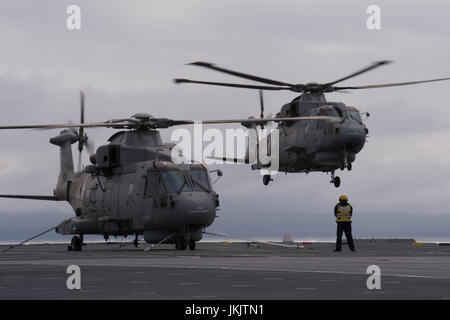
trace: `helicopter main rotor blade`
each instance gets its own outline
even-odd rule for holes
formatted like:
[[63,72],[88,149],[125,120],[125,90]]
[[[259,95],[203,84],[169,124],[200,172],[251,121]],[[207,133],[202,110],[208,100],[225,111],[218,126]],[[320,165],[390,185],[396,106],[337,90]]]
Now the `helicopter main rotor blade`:
[[441,81],[450,80],[450,77],[446,78],[443,78],[427,80],[416,81],[406,82],[390,83],[386,84],[370,85],[359,86],[339,87],[333,87],[335,91],[341,90],[352,89],[366,89],[381,88],[399,86],[411,85],[430,82],[434,82]]
[[217,82],[201,81],[185,79],[174,79],[174,82],[178,84],[179,83],[192,83],[201,84],[212,85],[229,87],[244,88],[252,89],[267,90],[291,90],[291,88],[289,87],[266,86],[256,85],[243,84],[231,83]]
[[292,84],[278,81],[266,78],[256,76],[239,72],[226,69],[217,66],[211,63],[205,62],[193,62],[188,65],[192,65],[204,67],[210,69],[228,74],[247,79],[268,84],[282,86],[295,86]]
[[46,130],[53,129],[72,128],[85,127],[83,128],[90,127],[117,127],[138,126],[136,123],[122,122],[113,123],[109,122],[99,122],[98,123],[94,123],[72,124],[55,124],[33,125],[18,125],[4,126],[0,126],[0,130],[9,129],[41,129]]
[[203,124],[215,124],[236,123],[264,123],[272,121],[275,122],[290,121],[294,121],[317,120],[333,120],[340,121],[343,119],[338,117],[324,116],[310,116],[306,117],[298,117],[276,118],[265,118],[235,119],[213,120],[204,120],[200,122]]
[[85,95],[83,91],[80,91],[80,105],[81,113],[80,117],[81,121],[79,122],[84,123],[84,117],[85,101]]
[[263,91],[261,90],[259,90],[260,106],[260,118],[264,118],[264,106]]
[[308,116],[304,117],[269,118],[224,119],[214,120],[175,120],[164,118],[152,118],[151,120],[143,122],[130,122],[126,121],[110,122],[85,123],[73,124],[56,124],[34,125],[20,125],[0,126],[0,130],[17,129],[32,129],[45,130],[67,128],[87,127],[91,128],[96,127],[102,127],[118,129],[126,128],[130,129],[135,128],[140,128],[161,129],[179,125],[189,125],[197,123],[208,124],[242,123],[259,123],[289,121],[318,120],[333,120],[338,121],[343,120],[338,117],[322,116]]
[[369,71],[384,65],[391,63],[393,61],[385,60],[381,60],[383,61],[378,61],[372,64],[367,67],[362,69],[347,76],[331,82],[324,84],[325,87],[327,87],[331,86],[335,84],[343,81],[357,76],[361,74]]
[[[85,136],[84,131],[84,127],[79,127],[78,136],[79,137],[78,144],[79,155],[78,156],[78,162],[77,166],[79,172],[81,169],[82,153],[83,149]],[[85,107],[84,100],[85,96],[83,91],[80,91],[80,123],[84,124],[84,113]]]

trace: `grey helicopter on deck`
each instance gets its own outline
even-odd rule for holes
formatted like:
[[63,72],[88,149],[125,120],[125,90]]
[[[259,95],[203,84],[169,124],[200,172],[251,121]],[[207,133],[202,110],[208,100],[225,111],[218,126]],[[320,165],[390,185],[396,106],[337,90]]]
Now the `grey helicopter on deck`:
[[[55,230],[60,234],[73,236],[68,250],[81,251],[84,241],[84,235],[91,234],[103,235],[106,241],[111,236],[135,236],[134,244],[138,247],[138,238],[142,234],[146,243],[173,243],[178,250],[195,249],[197,241],[201,240],[203,230],[214,222],[219,205],[219,195],[214,191],[209,172],[205,165],[187,160],[181,163],[172,161],[172,152],[176,145],[172,143],[163,143],[158,130],[174,126],[195,124],[193,120],[175,120],[164,118],[157,118],[145,113],[138,113],[127,119],[118,119],[102,122],[84,123],[84,94],[81,92],[81,122],[76,124],[16,125],[0,126],[0,130],[19,129],[36,129],[40,130],[63,129],[58,135],[50,139],[50,143],[60,148],[60,169],[54,194],[49,196],[0,194],[1,198],[59,201],[68,201],[76,216],[61,222],[58,226],[47,231]],[[84,129],[98,127],[122,129],[110,137],[107,144],[101,146],[95,150]],[[267,121],[299,121],[313,119],[309,117],[295,117],[297,118],[209,120],[201,122],[205,124],[246,123],[267,123]],[[81,170],[81,153],[85,146],[94,153],[90,156],[91,163]],[[78,141],[79,159],[77,172],[74,168],[72,145]],[[312,118],[324,120],[331,118],[319,116]],[[220,176],[221,170],[214,170]]]
[[[338,83],[374,69],[380,66],[390,63],[390,61],[378,61],[360,70],[340,79],[326,83],[317,83],[295,84],[260,77],[222,68],[207,62],[195,62],[189,64],[206,68],[268,85],[259,85],[191,80],[187,79],[174,79],[175,83],[191,83],[260,90],[260,106],[261,110],[260,119],[264,118],[264,105],[262,95],[262,90],[287,90],[302,94],[283,106],[274,119],[302,117],[312,117],[306,121],[278,121],[279,155],[279,172],[291,173],[300,172],[307,173],[316,171],[321,172],[331,173],[331,182],[336,188],[340,186],[341,180],[334,172],[339,169],[350,171],[358,153],[363,149],[369,132],[363,121],[362,115],[369,116],[367,112],[362,114],[356,107],[348,106],[341,102],[331,102],[326,100],[325,93],[337,92],[345,90],[382,88],[448,80],[449,78],[360,86],[334,86]],[[238,163],[249,163],[248,149],[245,159],[219,157],[214,159]],[[265,122],[243,122],[242,125],[248,128],[255,128],[255,126],[264,126]],[[252,170],[258,170],[269,167],[271,163],[262,165],[259,161],[251,164]],[[263,176],[263,184],[268,185],[273,179],[267,174]],[[329,116],[329,119],[314,119],[313,116]],[[271,133],[266,139],[269,146],[271,139]]]

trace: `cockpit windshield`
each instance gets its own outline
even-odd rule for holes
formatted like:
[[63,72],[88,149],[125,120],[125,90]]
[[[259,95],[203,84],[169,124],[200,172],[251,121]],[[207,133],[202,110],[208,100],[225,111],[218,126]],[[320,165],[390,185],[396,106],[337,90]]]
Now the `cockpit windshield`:
[[[196,168],[187,171],[167,170],[160,170],[161,177],[166,187],[167,193],[176,192],[203,191],[210,192],[210,186],[208,177],[206,171],[202,168]],[[187,178],[187,174],[190,178],[191,183],[190,184]]]
[[193,185],[194,192],[195,191],[205,191],[209,192],[210,190],[209,180],[205,170],[203,169],[194,169],[188,172],[191,178]]
[[160,173],[163,180],[169,193],[173,192],[192,191],[188,183],[184,174],[184,172],[172,170],[164,171],[166,170],[161,170]]
[[356,110],[350,110],[348,111],[349,115],[350,119],[351,119],[360,123],[362,123],[362,119],[360,113]]

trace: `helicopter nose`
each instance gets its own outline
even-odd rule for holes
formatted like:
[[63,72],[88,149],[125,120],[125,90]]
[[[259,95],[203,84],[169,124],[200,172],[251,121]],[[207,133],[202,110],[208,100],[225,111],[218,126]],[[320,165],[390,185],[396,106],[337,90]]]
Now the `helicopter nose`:
[[339,136],[339,140],[343,143],[347,150],[357,152],[361,150],[365,142],[366,136],[366,130],[363,126],[351,124],[342,125],[336,130]]
[[215,214],[216,208],[215,203],[211,194],[206,193],[202,192],[193,192],[191,193],[181,193],[178,198],[176,202],[176,207],[183,208],[183,222],[188,224],[197,225],[202,225],[206,226],[211,224],[215,218]]

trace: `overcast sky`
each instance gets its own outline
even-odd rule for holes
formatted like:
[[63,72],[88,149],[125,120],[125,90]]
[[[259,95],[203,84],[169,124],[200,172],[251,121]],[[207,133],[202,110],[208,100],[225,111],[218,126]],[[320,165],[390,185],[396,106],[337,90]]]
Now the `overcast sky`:
[[[231,1],[29,1],[1,1],[0,8],[0,88],[1,125],[79,121],[79,90],[86,91],[86,121],[99,121],[130,116],[137,112],[146,112],[158,117],[189,119],[241,118],[259,114],[258,91],[241,89],[173,84],[173,77],[217,81],[241,81],[230,76],[184,65],[193,61],[208,61],[232,69],[294,83],[332,81],[377,60],[395,60],[392,64],[342,83],[347,86],[450,77],[450,3],[446,1]],[[340,193],[346,193],[355,209],[354,226],[355,234],[362,237],[373,236],[450,237],[450,216],[448,201],[450,193],[450,81],[412,86],[327,94],[327,100],[347,103],[371,114],[366,123],[370,132],[368,143],[358,156],[351,172],[337,172],[343,182],[338,190],[329,183],[329,176],[322,173],[277,175],[269,187],[262,185],[262,177],[245,166],[221,165],[224,175],[214,187],[221,197],[221,212],[212,229],[242,236],[276,236],[288,232],[298,237],[333,238],[335,230],[332,211]],[[51,131],[4,131],[0,133],[0,193],[52,194],[58,172],[59,150],[47,141],[57,132]],[[0,204],[0,240],[22,238],[58,223],[73,214],[69,204],[1,199]],[[265,92],[266,111],[275,114],[281,106],[296,97],[293,92]],[[81,30],[69,31],[66,27],[66,9],[71,3],[81,7]],[[381,7],[381,30],[368,30],[366,9],[372,3]],[[90,129],[87,134],[99,147],[113,133],[110,129]],[[166,130],[162,135],[167,139],[172,131]]]

